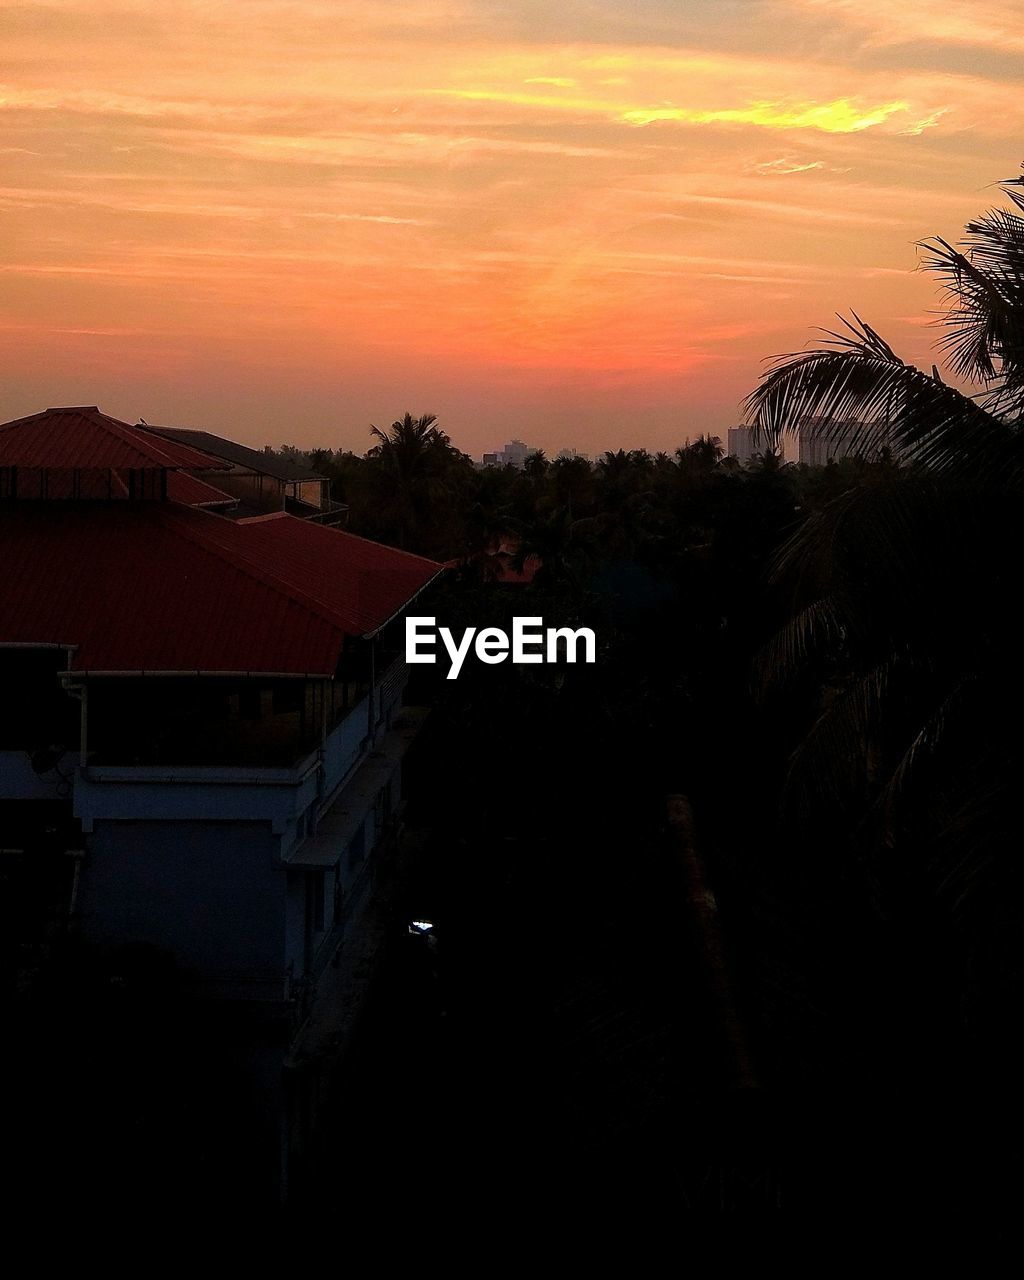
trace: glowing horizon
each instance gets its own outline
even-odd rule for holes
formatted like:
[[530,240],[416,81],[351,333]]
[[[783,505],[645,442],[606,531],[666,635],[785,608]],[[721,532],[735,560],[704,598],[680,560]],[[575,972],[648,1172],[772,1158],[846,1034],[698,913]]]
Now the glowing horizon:
[[533,0],[399,0],[376,7],[323,0],[239,0],[223,5],[155,0],[55,0],[5,10],[0,205],[5,224],[3,331],[7,355],[0,421],[62,403],[90,403],[124,419],[207,428],[251,444],[369,448],[368,424],[433,411],[459,447],[478,457],[515,436],[546,449],[671,448],[706,430],[725,436],[768,356],[803,348],[838,309],[856,308],[908,359],[930,366],[935,280],[915,271],[915,242],[935,232],[955,240],[964,222],[997,199],[990,185],[1019,171],[1021,124],[1016,58],[1024,44],[1024,20],[1008,2],[907,0],[897,14],[878,0],[694,0],[686,6],[655,0],[628,16],[607,0],[578,0],[552,12]]

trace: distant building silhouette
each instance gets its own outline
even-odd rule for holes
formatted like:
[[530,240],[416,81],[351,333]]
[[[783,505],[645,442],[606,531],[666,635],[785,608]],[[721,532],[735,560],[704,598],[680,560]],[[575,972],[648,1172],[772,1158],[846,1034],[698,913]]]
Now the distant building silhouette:
[[800,425],[800,462],[806,467],[824,467],[840,458],[849,458],[853,452],[853,442],[857,424],[852,422],[848,426],[844,425],[840,431],[830,430],[827,435],[817,435],[815,430],[820,420],[815,419]]
[[530,446],[519,440],[513,440],[505,445],[501,451],[484,454],[482,458],[482,465],[499,467],[504,466],[511,466],[517,469],[522,469],[526,459],[530,454],[537,451],[534,446]]
[[749,463],[757,453],[763,451],[763,445],[760,449],[755,446],[753,436],[753,427],[740,425],[728,430],[727,455],[734,458],[742,464]]

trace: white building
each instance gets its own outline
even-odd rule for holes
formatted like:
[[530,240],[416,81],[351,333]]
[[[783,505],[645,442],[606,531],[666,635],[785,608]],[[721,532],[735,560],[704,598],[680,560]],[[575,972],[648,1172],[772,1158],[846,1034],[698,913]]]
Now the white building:
[[816,422],[801,425],[799,436],[799,463],[811,466],[824,466],[833,461],[855,455],[861,451],[854,446],[859,423],[854,422],[844,424],[840,432],[831,431],[826,435],[817,435],[811,434]]
[[[342,1039],[338,1010],[354,1019],[354,998],[338,994],[358,972],[360,948],[373,945],[367,922],[380,909],[378,874],[396,852],[406,760],[426,711],[403,705],[407,674],[398,616],[443,569],[439,564],[276,509],[241,519],[218,513],[236,497],[200,477],[236,477],[245,496],[286,504],[290,493],[269,487],[275,472],[239,471],[237,460],[200,451],[179,433],[129,425],[88,406],[70,406],[2,424],[0,446],[0,808],[5,862],[31,865],[19,914],[27,920],[56,920],[100,954],[126,947],[150,948],[175,968],[183,995],[219,1009],[252,1099],[249,1162],[256,1185],[282,1196],[292,1171],[310,1154]],[[316,474],[283,481],[317,486],[293,501],[313,510],[323,490]]]
[[740,425],[733,428],[728,429],[728,439],[727,454],[743,464],[748,463],[754,458],[755,454],[764,450],[755,447],[753,436],[753,427]]

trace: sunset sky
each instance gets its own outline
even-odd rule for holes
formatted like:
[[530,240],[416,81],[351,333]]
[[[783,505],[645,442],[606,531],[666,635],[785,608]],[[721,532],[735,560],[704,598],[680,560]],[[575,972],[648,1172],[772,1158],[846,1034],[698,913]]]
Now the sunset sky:
[[1012,0],[565,0],[388,0],[376,5],[330,0],[55,0],[5,6],[0,22],[3,373],[0,421],[58,404],[89,403],[131,421],[204,427],[246,442],[367,449],[369,424],[434,411],[459,447],[476,456],[516,436],[547,449],[673,448],[688,437],[733,426],[767,355],[801,349],[837,310],[856,308],[909,360],[929,363],[936,280],[917,271],[915,241],[935,232],[955,239],[965,220],[999,198],[989,184],[1015,174],[1024,158],[1024,15]]

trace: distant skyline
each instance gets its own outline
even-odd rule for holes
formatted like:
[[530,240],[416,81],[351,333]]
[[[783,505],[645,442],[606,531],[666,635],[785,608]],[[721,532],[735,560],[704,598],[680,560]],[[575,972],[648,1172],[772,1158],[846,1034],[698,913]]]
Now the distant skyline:
[[397,0],[372,6],[335,0],[55,0],[0,9],[5,66],[0,70],[3,370],[0,421],[61,404],[94,404],[124,420],[204,428],[249,444],[368,449],[370,424],[432,412],[457,446],[476,458],[518,437],[545,449],[672,448],[707,431],[725,439],[768,356],[803,349],[838,310],[856,309],[910,361],[931,367],[936,278],[915,270],[918,240],[935,233],[955,241],[965,222],[999,199],[991,184],[1018,173],[1024,152],[1019,80],[1024,14],[1003,0],[648,0],[627,10],[611,0],[574,0],[552,8],[535,0]]

